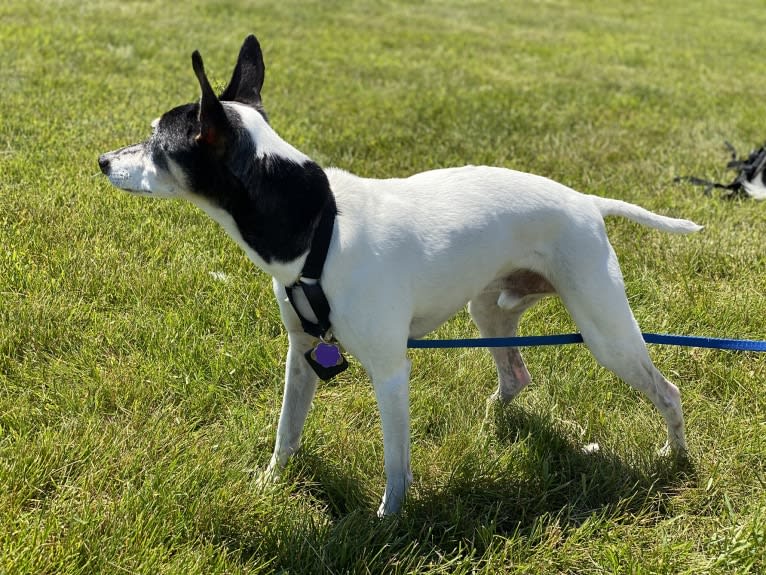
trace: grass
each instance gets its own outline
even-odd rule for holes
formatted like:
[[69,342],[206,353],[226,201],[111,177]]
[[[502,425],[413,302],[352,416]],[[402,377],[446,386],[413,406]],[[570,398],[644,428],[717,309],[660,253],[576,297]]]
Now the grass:
[[[97,174],[97,154],[141,139],[160,112],[198,97],[188,55],[198,47],[215,82],[226,83],[243,36],[255,31],[264,46],[267,68],[264,101],[277,131],[321,163],[380,178],[466,162],[495,164],[545,174],[588,193],[610,195],[704,223],[706,231],[689,238],[671,237],[617,219],[608,223],[637,318],[645,331],[763,339],[766,334],[766,206],[750,201],[723,202],[671,181],[679,173],[725,179],[723,139],[746,151],[764,141],[762,75],[755,61],[766,19],[760,1],[742,0],[734,11],[714,2],[395,2],[244,2],[6,1],[0,7],[0,83],[0,573],[471,573],[758,573],[766,569],[766,460],[763,355],[653,346],[653,359],[683,390],[693,468],[677,469],[656,455],[664,432],[660,417],[646,401],[599,367],[582,346],[529,350],[525,354],[535,382],[510,409],[483,415],[495,378],[489,355],[481,350],[413,351],[412,418],[415,483],[403,514],[380,522],[373,515],[384,484],[379,424],[370,384],[357,363],[335,382],[321,386],[307,424],[304,445],[280,484],[262,493],[254,485],[273,445],[286,343],[268,282],[216,226],[188,205],[137,200],[112,189]],[[555,333],[574,327],[559,303],[549,300],[528,313],[521,327],[526,334]],[[476,334],[464,311],[438,332],[443,338]],[[590,441],[602,445],[595,456],[580,451]]]

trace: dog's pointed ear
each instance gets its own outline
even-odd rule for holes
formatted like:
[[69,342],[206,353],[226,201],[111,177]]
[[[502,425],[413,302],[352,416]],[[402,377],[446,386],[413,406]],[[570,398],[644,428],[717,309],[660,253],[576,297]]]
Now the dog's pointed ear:
[[236,101],[256,107],[261,107],[261,90],[264,81],[265,69],[262,52],[258,41],[254,35],[249,35],[244,41],[230,82],[219,98],[225,101]]
[[202,58],[199,52],[195,50],[192,55],[193,68],[199,82],[201,90],[201,95],[199,107],[199,116],[200,130],[196,137],[197,141],[214,147],[222,151],[225,147],[230,129],[229,123],[222,105],[212,88],[205,72]]

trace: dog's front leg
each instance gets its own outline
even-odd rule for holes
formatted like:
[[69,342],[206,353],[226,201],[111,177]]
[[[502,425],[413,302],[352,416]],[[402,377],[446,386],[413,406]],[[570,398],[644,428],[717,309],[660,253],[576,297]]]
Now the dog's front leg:
[[281,470],[286,464],[290,456],[299,448],[302,430],[316,390],[318,378],[309,365],[303,355],[313,345],[314,339],[307,334],[302,332],[289,332],[289,347],[286,368],[284,392],[275,445],[275,449],[266,472],[268,478],[276,478]]
[[385,374],[377,375],[374,371],[371,373],[382,424],[384,444],[384,462],[386,478],[386,487],[378,513],[380,517],[398,512],[403,504],[408,486],[413,481],[410,469],[409,391],[410,362],[405,357],[399,367],[394,370],[387,369]]

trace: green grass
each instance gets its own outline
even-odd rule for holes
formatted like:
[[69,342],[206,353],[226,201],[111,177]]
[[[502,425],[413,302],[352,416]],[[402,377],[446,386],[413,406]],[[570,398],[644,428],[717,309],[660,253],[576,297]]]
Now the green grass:
[[[369,382],[357,363],[335,382],[321,386],[306,428],[304,446],[279,484],[264,492],[256,490],[257,472],[269,459],[279,409],[286,342],[267,279],[212,222],[188,205],[141,200],[119,193],[97,175],[97,154],[144,138],[151,120],[170,107],[198,97],[189,54],[198,47],[216,84],[226,83],[244,35],[258,33],[267,62],[264,102],[281,136],[321,162],[380,178],[466,162],[496,164],[547,175],[585,192],[613,196],[702,223],[707,230],[692,237],[671,237],[616,219],[607,224],[625,274],[629,299],[643,330],[729,337],[766,338],[766,205],[750,201],[724,202],[671,182],[680,173],[725,179],[723,139],[746,151],[766,140],[760,55],[766,16],[758,0],[727,6],[713,0],[648,2],[294,2],[289,0],[184,2],[6,0],[0,11],[0,573],[469,573],[758,573],[766,569],[765,356],[652,346],[651,356],[683,392],[693,469],[675,469],[656,455],[664,433],[660,416],[648,402],[604,371],[581,346],[528,350],[525,355],[535,382],[512,407],[484,419],[485,401],[496,383],[490,356],[482,350],[413,351],[412,418],[414,484],[403,514],[380,522],[373,516],[384,483],[379,422]],[[556,333],[574,328],[562,306],[549,300],[528,313],[521,328],[525,334]],[[476,334],[464,311],[438,332],[446,338]],[[600,454],[585,456],[580,448],[591,441],[601,444]]]

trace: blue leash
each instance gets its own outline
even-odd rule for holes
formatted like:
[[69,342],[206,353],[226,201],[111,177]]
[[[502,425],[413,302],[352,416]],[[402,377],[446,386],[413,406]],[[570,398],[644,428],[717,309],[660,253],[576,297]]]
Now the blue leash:
[[[416,349],[437,348],[517,347],[544,346],[572,344],[584,342],[582,336],[578,333],[544,336],[504,337],[488,338],[476,338],[445,340],[433,339],[408,339],[408,347]],[[645,343],[715,349],[757,352],[766,352],[766,341],[717,338],[694,336],[685,336],[662,334],[642,333]]]

